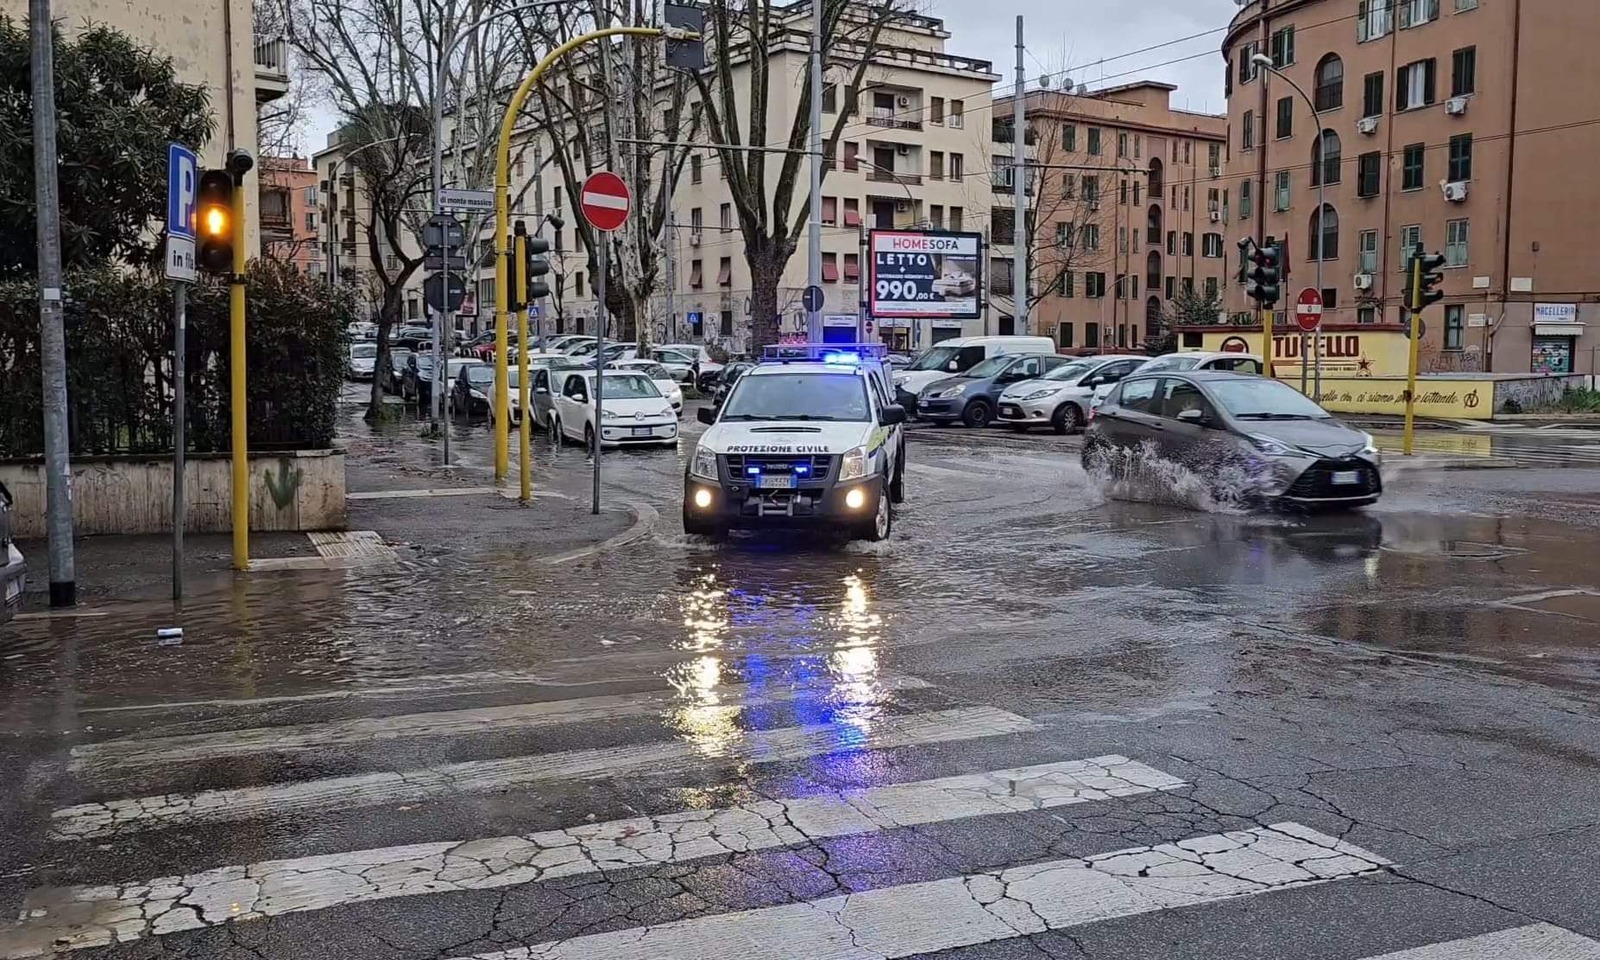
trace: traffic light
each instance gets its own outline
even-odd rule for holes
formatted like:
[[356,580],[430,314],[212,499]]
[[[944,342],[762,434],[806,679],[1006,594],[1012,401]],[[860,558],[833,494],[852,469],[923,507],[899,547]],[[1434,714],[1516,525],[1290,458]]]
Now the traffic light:
[[1255,249],[1251,256],[1254,265],[1248,275],[1247,295],[1258,303],[1260,309],[1272,309],[1280,298],[1281,268],[1282,251],[1278,245],[1269,239],[1268,243]]
[[550,243],[541,237],[526,237],[525,242],[525,267],[524,274],[527,279],[527,295],[530,302],[537,301],[549,296],[551,291],[547,283],[541,278],[549,274],[551,269],[549,261],[544,255],[550,251]]
[[211,274],[227,275],[232,273],[234,261],[234,192],[236,188],[234,176],[227,170],[214,169],[203,172],[198,183],[195,230],[196,238],[196,261],[200,268]]
[[1425,308],[1441,301],[1445,293],[1439,288],[1444,280],[1444,275],[1438,271],[1445,265],[1446,259],[1442,254],[1426,254],[1419,251],[1411,258],[1411,282],[1408,299],[1408,306],[1412,313],[1419,313]]
[[668,68],[697,72],[705,69],[705,10],[697,5],[670,2],[663,5],[663,23],[666,40],[663,60]]
[[508,253],[509,260],[508,275],[510,288],[509,301],[510,310],[514,312],[525,309],[528,305],[527,238],[525,223],[519,220],[514,223],[514,228]]

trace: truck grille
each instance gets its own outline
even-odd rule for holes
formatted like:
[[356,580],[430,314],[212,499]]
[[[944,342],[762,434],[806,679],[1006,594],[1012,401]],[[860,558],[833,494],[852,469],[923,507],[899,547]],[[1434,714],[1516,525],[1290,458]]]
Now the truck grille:
[[721,457],[728,477],[735,481],[747,480],[752,475],[748,472],[754,468],[761,474],[788,474],[796,477],[797,482],[819,482],[830,478],[836,457],[829,455],[725,455]]
[[[1381,480],[1377,470],[1370,464],[1358,458],[1321,459],[1301,474],[1287,492],[1290,497],[1313,498],[1342,498],[1368,496],[1381,491]],[[1333,484],[1332,477],[1335,472],[1353,472],[1360,474],[1357,483]]]

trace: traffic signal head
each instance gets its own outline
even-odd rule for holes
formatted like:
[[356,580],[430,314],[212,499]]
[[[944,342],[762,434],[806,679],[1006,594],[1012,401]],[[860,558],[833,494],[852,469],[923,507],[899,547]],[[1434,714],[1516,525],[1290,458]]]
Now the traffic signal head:
[[1445,294],[1440,288],[1444,281],[1444,275],[1438,271],[1445,265],[1446,258],[1439,254],[1419,254],[1413,258],[1413,272],[1409,303],[1412,312],[1417,313],[1443,299]]
[[234,201],[235,181],[233,175],[225,170],[214,169],[205,171],[200,178],[197,191],[196,222],[194,226],[196,238],[196,260],[201,269],[213,274],[231,275],[234,262],[234,238],[235,228]]
[[1262,309],[1269,309],[1277,303],[1280,298],[1281,272],[1281,250],[1274,242],[1256,248],[1251,257],[1253,265],[1248,275],[1247,295],[1258,303]]
[[522,222],[518,221],[508,249],[509,308],[513,313],[525,309],[529,301],[528,290],[529,276],[527,270],[528,261],[527,252],[529,239],[525,232]]
[[550,251],[550,243],[541,237],[529,237],[526,241],[526,275],[528,279],[527,295],[530,302],[549,296],[550,288],[542,278],[550,273],[550,263],[544,255]]

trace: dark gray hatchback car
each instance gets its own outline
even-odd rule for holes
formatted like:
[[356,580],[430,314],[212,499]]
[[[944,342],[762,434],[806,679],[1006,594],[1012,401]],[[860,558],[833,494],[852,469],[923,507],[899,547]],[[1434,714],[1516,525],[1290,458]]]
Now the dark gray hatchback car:
[[1136,374],[1122,381],[1098,408],[1086,434],[1083,458],[1086,469],[1105,469],[1115,474],[1152,459],[1176,463],[1210,484],[1215,497],[1232,502],[1313,507],[1355,507],[1374,503],[1382,493],[1381,456],[1370,435],[1345,425],[1289,385],[1263,377],[1218,371],[1168,371],[1146,375]]

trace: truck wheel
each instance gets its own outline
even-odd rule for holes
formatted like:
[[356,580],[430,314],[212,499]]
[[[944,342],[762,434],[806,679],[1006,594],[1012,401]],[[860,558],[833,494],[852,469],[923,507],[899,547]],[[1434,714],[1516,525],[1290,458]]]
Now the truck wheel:
[[992,406],[986,400],[976,399],[967,404],[962,413],[961,419],[965,425],[971,428],[985,428],[993,418],[994,411]]
[[887,540],[892,532],[894,511],[891,502],[892,498],[887,492],[879,498],[878,506],[873,518],[862,527],[859,538],[871,542],[881,542]]
[[905,455],[903,449],[898,457],[894,475],[889,484],[889,496],[894,504],[903,503],[905,498]]
[[1067,402],[1058,407],[1052,416],[1051,424],[1055,432],[1062,435],[1079,433],[1084,425],[1084,416],[1082,410],[1075,403]]

